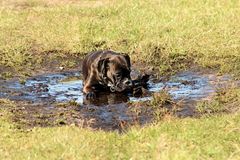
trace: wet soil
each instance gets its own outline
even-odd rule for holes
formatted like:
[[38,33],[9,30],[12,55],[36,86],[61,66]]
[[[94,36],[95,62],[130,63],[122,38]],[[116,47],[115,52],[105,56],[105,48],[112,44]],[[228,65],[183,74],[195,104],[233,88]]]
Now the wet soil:
[[[206,99],[210,99],[214,95],[219,88],[223,88],[232,83],[231,77],[227,75],[220,76],[210,73],[204,73],[200,71],[193,70],[179,73],[170,77],[162,77],[162,79],[157,79],[155,75],[151,76],[141,96],[135,97],[130,94],[104,93],[100,93],[95,101],[90,101],[86,100],[82,92],[82,80],[81,73],[76,71],[71,71],[38,75],[25,80],[27,81],[11,80],[0,80],[0,98],[7,98],[16,102],[17,106],[10,109],[13,114],[13,120],[18,123],[26,127],[43,126],[68,125],[76,125],[82,127],[89,127],[94,129],[115,130],[123,130],[132,125],[143,125],[151,122],[163,114],[173,114],[180,117],[196,116],[195,106],[197,102]],[[153,95],[164,91],[171,97],[171,101],[167,101],[162,105],[152,105],[151,101]],[[141,73],[135,69],[132,73],[132,77],[138,77]]]

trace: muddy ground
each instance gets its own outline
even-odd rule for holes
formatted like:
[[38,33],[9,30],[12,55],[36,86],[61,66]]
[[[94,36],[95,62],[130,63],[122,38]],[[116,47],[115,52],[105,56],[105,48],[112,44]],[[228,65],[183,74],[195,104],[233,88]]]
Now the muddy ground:
[[80,70],[58,70],[42,73],[28,78],[23,81],[18,79],[4,80],[0,80],[1,91],[0,98],[6,98],[16,102],[16,106],[7,109],[13,113],[12,120],[21,128],[31,128],[37,126],[45,127],[48,126],[74,125],[81,127],[88,127],[93,129],[114,130],[122,131],[133,125],[144,125],[160,119],[167,115],[182,117],[199,116],[195,107],[198,102],[204,100],[210,100],[216,93],[219,89],[228,87],[234,83],[229,75],[218,76],[212,72],[207,72],[195,67],[190,70],[181,72],[175,75],[166,77],[160,77],[155,73],[153,68],[142,67],[138,64],[134,64],[131,75],[134,79],[144,73],[152,74],[145,89],[143,87],[143,94],[137,97],[130,94],[100,93],[95,101],[87,101],[82,92],[82,79]]

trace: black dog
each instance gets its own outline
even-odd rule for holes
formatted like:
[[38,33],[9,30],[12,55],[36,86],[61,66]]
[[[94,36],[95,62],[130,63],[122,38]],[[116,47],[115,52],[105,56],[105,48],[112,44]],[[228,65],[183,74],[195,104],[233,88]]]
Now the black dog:
[[108,51],[101,51],[93,52],[87,55],[83,61],[82,65],[83,79],[83,85],[84,83],[83,91],[86,95],[87,99],[91,99],[96,97],[96,93],[100,91],[107,90],[111,91],[112,92],[123,92],[131,88],[133,84],[130,76],[131,68],[130,58],[127,54],[122,54],[107,50]]

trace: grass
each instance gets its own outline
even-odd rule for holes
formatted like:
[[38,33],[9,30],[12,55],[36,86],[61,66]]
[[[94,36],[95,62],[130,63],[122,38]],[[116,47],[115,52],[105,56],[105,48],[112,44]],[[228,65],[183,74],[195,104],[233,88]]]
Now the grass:
[[[92,159],[240,159],[240,125],[239,102],[240,100],[239,91],[236,87],[229,90],[218,92],[213,101],[198,105],[198,111],[203,115],[199,118],[188,118],[180,119],[173,116],[165,116],[163,119],[164,110],[159,110],[160,116],[158,120],[143,127],[134,126],[120,134],[116,132],[96,131],[90,129],[73,126],[53,127],[46,127],[44,128],[38,127],[30,129],[21,129],[17,123],[13,123],[9,120],[16,114],[14,112],[10,113],[4,108],[12,108],[16,107],[16,103],[6,99],[0,99],[0,130],[1,134],[0,139],[0,159]],[[153,100],[149,102],[155,107],[159,107],[163,109],[162,106],[171,102],[169,95],[163,92],[155,95]],[[233,112],[227,114],[226,109]],[[169,115],[169,112],[164,113]]]
[[59,51],[59,54],[68,55],[75,52],[80,57],[93,50],[108,49],[129,53],[134,61],[140,61],[152,64],[159,69],[161,74],[165,74],[186,68],[193,63],[205,67],[216,69],[221,73],[233,73],[239,78],[240,59],[239,55],[240,47],[240,40],[239,36],[240,32],[239,16],[240,12],[240,2],[234,0],[229,2],[224,0],[216,1],[212,0],[202,1],[168,1],[164,0],[144,1],[133,0],[127,1],[83,1],[72,3],[66,1],[62,1],[32,0],[11,1],[1,0],[0,33],[0,65],[11,68],[11,71],[21,71],[41,64],[41,54],[45,52],[53,51]]
[[[78,60],[91,51],[102,49],[111,49],[116,51],[129,53],[133,62],[142,62],[159,69],[160,74],[170,74],[189,67],[195,65],[215,70],[221,74],[226,73],[233,74],[238,80],[240,76],[240,1],[236,0],[229,1],[223,0],[188,1],[184,0],[175,1],[161,0],[113,0],[109,1],[95,0],[68,1],[64,0],[0,0],[0,78],[10,78],[16,76],[28,76],[35,72],[44,68],[49,69],[61,67],[68,68],[75,68],[79,65]],[[183,119],[177,119],[170,116],[142,128],[134,127],[122,134],[112,132],[96,131],[72,126],[45,128],[36,128],[29,130],[21,130],[8,119],[13,113],[8,112],[3,108],[12,106],[16,104],[8,100],[0,100],[0,159],[240,159],[240,138],[239,89],[232,89],[225,92],[220,92],[213,101],[200,103],[197,110],[201,113],[219,113],[214,115],[208,114],[198,119],[189,118]],[[167,102],[168,96],[156,96],[151,105],[157,106]],[[230,107],[234,113],[224,114]],[[160,115],[166,110],[159,110]]]
[[208,118],[192,119],[170,119],[155,125],[151,125],[142,129],[138,128],[134,128],[121,135],[114,132],[93,131],[72,126],[47,128],[35,128],[31,130],[23,131],[15,128],[14,125],[8,123],[4,118],[0,117],[0,130],[1,134],[0,139],[0,159],[86,159],[240,159],[240,138],[239,136],[240,130],[239,126],[240,122],[240,114],[234,114],[232,115],[221,115]]
[[240,89],[233,87],[235,88],[226,89],[228,90],[224,89],[218,91],[216,96],[210,101],[203,101],[199,103],[198,103],[197,107],[196,107],[199,113],[203,114],[208,113],[208,114],[226,112],[235,112],[239,111],[240,101]]

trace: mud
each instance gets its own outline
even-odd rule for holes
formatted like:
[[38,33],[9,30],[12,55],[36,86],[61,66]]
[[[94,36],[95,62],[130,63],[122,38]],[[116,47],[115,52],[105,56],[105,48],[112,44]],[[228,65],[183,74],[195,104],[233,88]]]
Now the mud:
[[[151,122],[158,118],[156,115],[169,114],[173,114],[181,117],[192,116],[196,116],[195,106],[197,102],[205,99],[209,99],[216,94],[217,89],[225,87],[231,83],[231,77],[227,75],[221,76],[216,76],[215,74],[192,71],[186,71],[171,77],[165,77],[160,80],[152,76],[149,81],[146,89],[143,89],[143,95],[139,97],[135,97],[130,94],[103,93],[99,94],[97,99],[93,101],[87,101],[82,92],[82,87],[81,72],[66,72],[40,75],[29,78],[25,81],[12,80],[8,81],[0,80],[1,89],[0,98],[7,98],[18,103],[17,107],[10,109],[13,114],[13,120],[28,127],[40,126],[71,125],[76,125],[82,127],[90,127],[94,129],[115,130],[123,130],[132,125],[143,125]],[[152,106],[151,101],[152,95],[164,91],[171,96],[171,103],[166,103],[165,106]],[[137,77],[140,73],[136,70],[132,72],[132,77]],[[173,110],[177,105],[177,110]]]

